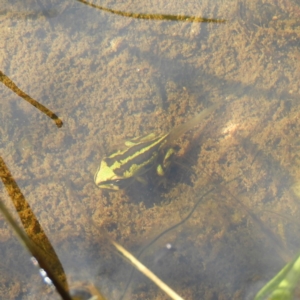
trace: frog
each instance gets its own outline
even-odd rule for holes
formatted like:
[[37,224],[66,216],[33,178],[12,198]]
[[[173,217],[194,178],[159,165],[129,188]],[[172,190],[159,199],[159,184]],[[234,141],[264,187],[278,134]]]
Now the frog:
[[102,189],[117,191],[125,188],[135,181],[145,183],[142,175],[144,174],[154,167],[156,167],[156,172],[158,176],[164,176],[166,170],[170,165],[176,151],[173,145],[175,141],[202,121],[206,117],[212,113],[221,104],[215,104],[205,109],[185,123],[175,127],[169,133],[159,134],[152,133],[126,141],[123,148],[116,151],[103,158],[94,176],[94,181],[97,186]]

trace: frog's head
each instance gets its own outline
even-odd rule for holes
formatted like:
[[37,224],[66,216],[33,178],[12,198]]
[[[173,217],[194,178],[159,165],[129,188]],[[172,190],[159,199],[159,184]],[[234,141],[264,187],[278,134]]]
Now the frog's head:
[[119,182],[120,182],[122,178],[114,173],[113,169],[109,166],[105,160],[102,160],[98,169],[94,177],[94,181],[97,186],[102,189],[116,190],[120,190],[120,187]]

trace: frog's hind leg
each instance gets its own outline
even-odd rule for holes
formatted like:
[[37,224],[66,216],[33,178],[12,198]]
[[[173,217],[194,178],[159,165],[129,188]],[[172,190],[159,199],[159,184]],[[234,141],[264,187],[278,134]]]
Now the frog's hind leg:
[[128,147],[130,147],[138,144],[142,142],[149,141],[155,138],[157,136],[153,133],[152,133],[145,135],[134,138],[130,140],[125,141],[125,145]]

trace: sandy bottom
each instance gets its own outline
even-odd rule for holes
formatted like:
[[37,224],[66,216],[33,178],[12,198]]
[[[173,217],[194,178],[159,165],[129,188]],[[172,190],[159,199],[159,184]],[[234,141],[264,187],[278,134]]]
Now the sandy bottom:
[[[227,23],[208,23],[137,19],[105,12],[75,1],[30,0],[8,4],[1,15],[0,54],[0,70],[27,94],[56,113],[64,124],[58,129],[53,121],[1,84],[0,119],[0,151],[2,157],[59,257],[71,289],[94,283],[108,299],[120,299],[130,278],[131,266],[116,253],[105,237],[106,233],[136,255],[140,255],[142,261],[185,299],[249,299],[299,251],[300,171],[299,75],[300,71],[299,34],[300,7],[292,0],[266,1],[237,1],[167,2],[98,3],[115,10],[156,14],[199,16],[217,19],[225,19]],[[179,151],[163,183],[152,170],[144,176],[149,184],[134,183],[126,191],[110,192],[98,189],[93,182],[93,176],[102,158],[121,145],[125,140],[152,132],[163,133],[188,120],[203,109],[221,102],[221,107],[193,130],[177,141]],[[28,255],[1,216],[0,237],[0,299],[54,299],[59,297],[43,284],[36,269],[32,267]],[[135,271],[124,299],[169,299],[165,294]],[[0,195],[16,219],[19,219],[3,184]],[[29,225],[28,232],[39,244],[37,227]],[[166,251],[166,243],[172,244],[174,251]]]

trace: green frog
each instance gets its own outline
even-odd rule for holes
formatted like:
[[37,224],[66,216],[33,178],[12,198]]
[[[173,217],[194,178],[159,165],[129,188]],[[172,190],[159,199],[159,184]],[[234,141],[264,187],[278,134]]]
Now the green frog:
[[207,116],[213,112],[220,104],[215,104],[200,113],[185,123],[173,128],[169,133],[158,135],[153,133],[140,137],[125,142],[125,146],[123,150],[118,150],[106,157],[102,160],[98,169],[94,176],[94,180],[97,186],[102,189],[119,190],[126,187],[135,180],[142,182],[144,181],[141,176],[151,169],[152,167],[156,166],[156,171],[159,176],[163,176],[171,161],[171,159],[175,153],[175,150],[172,146],[177,139],[195,126]]

